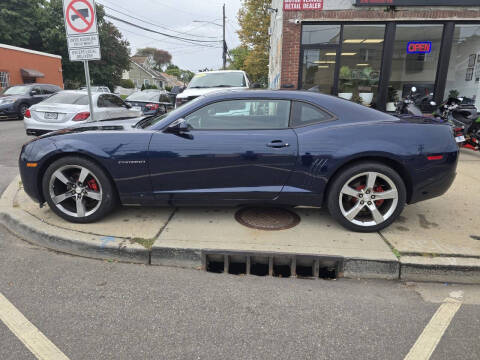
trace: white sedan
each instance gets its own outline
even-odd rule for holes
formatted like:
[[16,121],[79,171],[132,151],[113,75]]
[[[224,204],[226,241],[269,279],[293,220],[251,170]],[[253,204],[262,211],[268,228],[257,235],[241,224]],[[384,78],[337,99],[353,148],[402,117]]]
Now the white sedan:
[[62,91],[53,95],[40,103],[34,105],[27,110],[24,117],[24,123],[27,135],[33,135],[37,136],[52,131],[74,126],[89,121],[99,121],[115,119],[133,118],[142,116],[142,111],[133,109],[119,97],[113,94],[99,93],[92,94],[94,119],[91,119],[87,92],[83,91]]

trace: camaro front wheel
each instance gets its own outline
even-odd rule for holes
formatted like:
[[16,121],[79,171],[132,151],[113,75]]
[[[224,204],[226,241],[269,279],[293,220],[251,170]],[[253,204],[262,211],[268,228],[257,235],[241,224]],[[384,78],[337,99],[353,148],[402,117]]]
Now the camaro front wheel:
[[383,164],[371,162],[356,164],[346,169],[335,178],[328,195],[328,208],[332,216],[345,227],[351,230],[361,232],[371,232],[380,230],[390,225],[402,213],[406,200],[406,190],[404,182],[395,170]]
[[96,221],[103,217],[113,209],[116,199],[112,184],[101,168],[91,161],[83,158],[75,157],[66,157],[58,160],[50,165],[47,169],[43,178],[42,186],[45,198],[50,208],[59,216],[69,221],[79,223],[87,223]]

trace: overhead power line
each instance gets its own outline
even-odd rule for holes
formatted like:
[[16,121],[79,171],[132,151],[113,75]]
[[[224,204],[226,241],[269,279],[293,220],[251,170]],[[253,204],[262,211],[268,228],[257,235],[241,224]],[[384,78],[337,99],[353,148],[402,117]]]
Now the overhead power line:
[[171,29],[163,25],[158,24],[150,22],[144,19],[139,18],[135,16],[125,13],[116,9],[110,7],[104,4],[100,4],[110,10],[134,19],[139,20],[145,23],[161,28],[178,34],[201,38],[209,38],[213,39],[218,37],[207,36],[197,35],[186,32],[182,32]]
[[223,41],[213,40],[202,40],[187,38],[169,34],[144,27],[140,25],[131,22],[117,17],[112,15],[105,14],[105,17],[118,21],[143,30],[149,32],[154,33],[170,38],[190,43],[218,43]]

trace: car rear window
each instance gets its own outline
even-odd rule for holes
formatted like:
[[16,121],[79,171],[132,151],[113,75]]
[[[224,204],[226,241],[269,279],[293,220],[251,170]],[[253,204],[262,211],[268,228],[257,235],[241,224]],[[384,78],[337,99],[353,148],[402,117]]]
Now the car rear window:
[[136,92],[127,97],[126,101],[153,101],[158,102],[160,97],[161,92]]
[[246,87],[246,83],[244,75],[242,72],[219,72],[217,73],[200,73],[194,76],[189,85],[188,88],[201,88],[224,87],[226,88],[231,87]]
[[41,102],[44,104],[47,103],[61,104],[84,105],[88,105],[88,95],[84,94],[72,93],[58,93]]

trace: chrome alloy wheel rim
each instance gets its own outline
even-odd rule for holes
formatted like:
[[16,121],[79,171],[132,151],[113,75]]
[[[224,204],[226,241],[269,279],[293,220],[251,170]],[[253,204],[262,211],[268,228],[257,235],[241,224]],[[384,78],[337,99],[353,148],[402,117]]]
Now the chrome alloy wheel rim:
[[50,198],[57,208],[65,214],[74,217],[88,217],[97,211],[102,202],[102,187],[96,176],[89,170],[85,167],[74,165],[67,165],[60,168],[53,173],[49,182],[49,190]]
[[398,191],[393,181],[386,175],[376,172],[364,172],[354,176],[347,181],[342,188],[339,195],[339,203],[342,214],[347,220],[356,225],[365,227],[378,225],[384,222],[392,216],[396,209],[398,204]]

